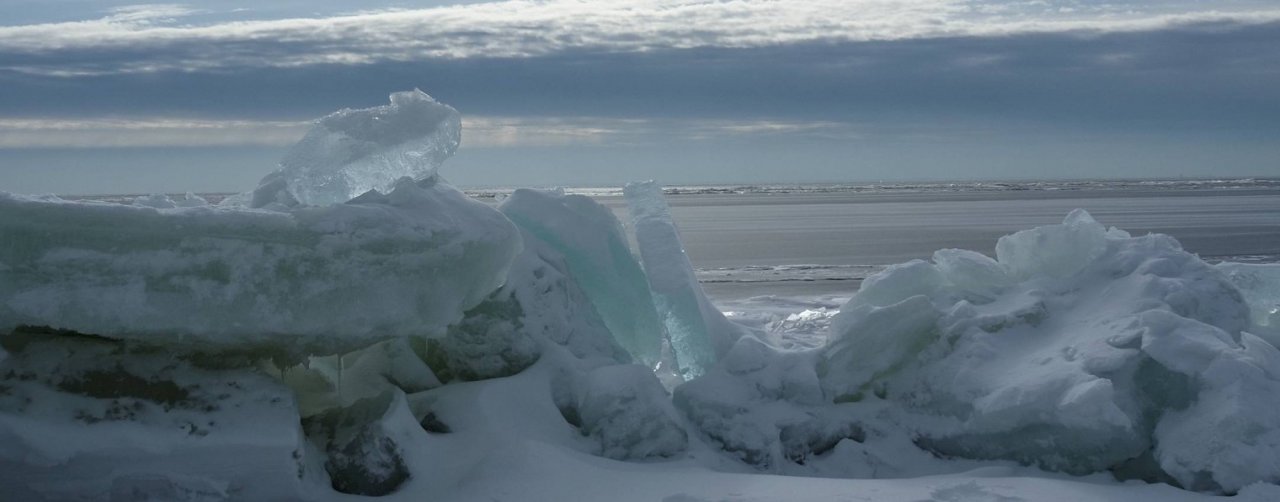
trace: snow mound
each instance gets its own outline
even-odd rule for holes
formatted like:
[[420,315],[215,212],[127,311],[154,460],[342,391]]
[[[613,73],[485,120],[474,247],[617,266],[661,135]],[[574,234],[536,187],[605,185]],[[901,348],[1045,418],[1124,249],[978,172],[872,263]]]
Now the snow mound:
[[390,105],[357,110],[343,109],[320,119],[300,142],[293,147],[281,162],[280,169],[264,178],[252,198],[254,207],[262,207],[274,203],[285,205],[324,205],[340,203],[371,190],[388,191],[403,177],[421,180],[433,177],[441,164],[455,153],[461,142],[461,116],[456,110],[417,89],[390,94]]
[[996,261],[971,252],[943,250],[931,262],[915,261],[891,267],[868,279],[837,317],[818,367],[826,397],[842,403],[881,398],[930,415],[952,418],[920,427],[918,444],[942,455],[983,459],[1006,459],[1077,474],[1110,469],[1123,477],[1171,479],[1190,489],[1233,492],[1254,481],[1280,481],[1280,417],[1269,411],[1280,396],[1280,352],[1248,332],[1250,312],[1238,290],[1220,270],[1183,251],[1175,239],[1162,235],[1133,236],[1105,228],[1079,209],[1062,223],[1016,233],[999,240]]
[[509,266],[521,247],[516,227],[496,211],[433,177],[417,183],[404,179],[388,193],[369,192],[344,204],[270,211],[214,206],[161,208],[100,203],[78,203],[0,193],[0,264],[0,331],[20,325],[41,325],[118,338],[149,339],[168,344],[183,342],[243,348],[262,344],[293,355],[314,355],[356,349],[388,337],[439,334],[503,283]]

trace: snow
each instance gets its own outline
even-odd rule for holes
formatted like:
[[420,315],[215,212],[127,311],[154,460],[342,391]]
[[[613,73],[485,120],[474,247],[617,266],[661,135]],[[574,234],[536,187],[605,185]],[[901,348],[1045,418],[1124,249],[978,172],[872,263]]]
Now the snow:
[[342,203],[370,190],[389,191],[404,177],[421,180],[433,177],[438,167],[456,151],[461,142],[461,115],[455,110],[417,89],[391,94],[389,105],[357,110],[343,109],[320,119],[299,143],[286,154],[278,170],[264,178],[252,197],[254,208],[274,204],[289,206],[297,204],[317,206]]
[[166,495],[186,493],[195,501],[199,496],[267,499],[289,497],[301,490],[300,463],[304,442],[292,393],[277,381],[250,369],[210,370],[161,352],[143,350],[112,341],[31,335],[24,339],[11,335],[4,340],[15,353],[0,363],[0,374],[7,374],[0,391],[0,479],[8,497],[25,500],[146,500],[142,495],[179,501]]
[[632,216],[635,235],[649,285],[659,312],[663,318],[680,372],[686,380],[695,378],[706,372],[745,330],[730,321],[709,301],[699,285],[691,263],[684,250],[660,186],[651,181],[627,184],[624,190]]
[[604,457],[622,460],[635,460],[673,457],[683,452],[688,446],[688,435],[677,420],[677,414],[671,406],[669,396],[651,369],[640,365],[613,365],[597,368],[588,372],[577,383],[577,398],[574,408],[584,434],[599,443],[599,454]]
[[361,347],[382,338],[442,332],[502,284],[521,243],[518,232],[500,213],[434,178],[418,182],[403,180],[388,194],[370,192],[345,204],[274,211],[215,206],[157,208],[139,205],[73,202],[0,193],[0,231],[5,243],[0,252],[0,330],[23,324],[45,326],[126,339],[151,340],[177,337],[181,342],[230,347],[259,343],[290,354],[332,353]]

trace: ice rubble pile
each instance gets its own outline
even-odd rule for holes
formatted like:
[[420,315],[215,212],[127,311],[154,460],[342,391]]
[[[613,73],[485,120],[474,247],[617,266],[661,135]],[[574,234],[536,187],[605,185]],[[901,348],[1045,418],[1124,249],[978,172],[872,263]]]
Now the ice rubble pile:
[[[434,169],[457,148],[460,135],[457,112],[417,91],[393,94],[389,106],[338,112],[321,120],[256,190],[214,206],[193,195],[177,200],[154,194],[124,205],[0,194],[0,332],[0,465],[0,482],[30,499],[130,499],[314,498],[327,490],[380,496],[413,484],[412,468],[426,461],[405,443],[449,429],[424,402],[444,383],[512,376],[542,361],[555,368],[563,391],[542,390],[548,407],[573,420],[595,453],[620,458],[666,457],[683,451],[687,438],[652,368],[661,363],[665,333],[640,265],[632,255],[618,221],[609,210],[585,197],[522,190],[497,209],[469,198],[437,177]],[[240,462],[237,451],[256,450],[256,462]]]
[[329,497],[334,491],[365,495],[420,493],[457,483],[493,452],[527,438],[625,461],[679,458],[792,474],[864,477],[912,476],[1011,461],[1074,474],[1110,470],[1118,477],[1170,481],[1195,490],[1234,492],[1255,481],[1280,482],[1280,353],[1275,348],[1280,281],[1276,266],[1204,263],[1164,235],[1133,236],[1104,228],[1080,210],[1059,224],[1002,237],[995,260],[970,251],[944,250],[869,278],[836,317],[826,346],[789,352],[770,346],[714,309],[697,284],[660,187],[650,181],[626,187],[640,261],[630,251],[623,228],[608,209],[587,197],[520,189],[496,208],[471,200],[436,176],[435,168],[459,146],[458,112],[417,91],[394,94],[390,106],[341,111],[322,119],[257,190],[213,207],[198,197],[143,196],[128,206],[0,194],[0,433],[0,484],[24,499],[200,500]]
[[1235,491],[1254,481],[1280,481],[1280,367],[1280,351],[1250,332],[1249,307],[1225,274],[1181,249],[1176,240],[1160,234],[1135,237],[1099,224],[1079,209],[1058,224],[1007,235],[998,242],[996,260],[969,251],[941,250],[931,262],[915,261],[895,266],[867,280],[834,321],[831,341],[822,351],[818,374],[827,396],[839,402],[879,399],[900,403],[920,413],[951,419],[919,427],[917,444],[939,454],[967,458],[1010,459],[1066,472],[1083,473],[1109,469],[1121,476],[1174,480],[1189,489]]

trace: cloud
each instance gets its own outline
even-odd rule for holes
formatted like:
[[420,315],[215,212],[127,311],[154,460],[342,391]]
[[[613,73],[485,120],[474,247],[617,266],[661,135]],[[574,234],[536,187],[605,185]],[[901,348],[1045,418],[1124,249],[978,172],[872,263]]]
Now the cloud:
[[1142,7],[1140,3],[1097,5],[1068,12],[1040,7],[1053,2],[978,2],[962,0],[823,0],[795,1],[757,0],[614,0],[587,2],[582,0],[508,1],[419,9],[369,12],[328,17],[181,24],[182,18],[196,11],[177,5],[149,5],[117,9],[99,20],[0,27],[0,68],[31,74],[70,77],[105,74],[171,71],[203,71],[235,67],[295,67],[313,65],[347,65],[474,58],[532,58],[571,52],[628,53],[707,48],[759,48],[792,44],[861,42],[1065,32],[1098,33],[1150,30],[1207,22],[1260,23],[1280,20],[1280,9],[1247,2],[1221,2],[1212,10],[1194,7],[1173,11]]
[[[1198,130],[1213,134],[1280,131],[1280,36],[1279,22],[1268,24],[1210,23],[1150,31],[1080,35],[1055,33],[834,43],[812,42],[767,47],[672,49],[625,53],[604,53],[579,50],[532,58],[474,58],[372,63],[354,67],[336,64],[267,69],[230,68],[217,71],[122,74],[67,78],[0,72],[0,117],[197,117],[222,120],[307,120],[344,106],[363,107],[384,104],[388,93],[419,86],[471,117],[659,119],[875,124],[882,128],[909,123],[1002,121],[1024,125],[1039,122],[1064,127],[1157,133],[1173,130]],[[584,142],[583,138],[606,137],[621,124],[597,122],[586,128],[555,133],[546,140]],[[510,128],[494,123],[495,134]]]
[[[741,121],[714,119],[663,120],[592,117],[507,117],[477,116],[463,118],[464,148],[471,149],[619,144],[624,145],[649,144],[677,139],[694,141],[767,136],[808,136],[816,138],[853,138],[852,126],[833,122]],[[297,142],[311,126],[311,121],[230,120],[202,120],[159,118],[54,119],[27,118],[23,119],[0,118],[0,149],[64,149],[214,147],[287,147]]]
[[295,143],[309,127],[309,122],[279,121],[166,119],[162,118],[126,119],[87,119],[75,120],[53,119],[16,119],[0,118],[0,149],[86,148],[191,147],[246,146],[277,146]]

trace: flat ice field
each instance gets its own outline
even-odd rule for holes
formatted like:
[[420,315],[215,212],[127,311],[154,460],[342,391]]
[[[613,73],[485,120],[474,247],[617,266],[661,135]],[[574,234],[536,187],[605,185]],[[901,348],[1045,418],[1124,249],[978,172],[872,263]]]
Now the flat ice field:
[[[1126,232],[1077,209],[997,238],[978,250],[939,249],[917,259],[875,266],[846,301],[779,319],[777,300],[740,299],[726,316],[704,293],[662,187],[647,181],[626,186],[622,217],[590,197],[556,191],[516,190],[495,205],[478,202],[449,185],[435,171],[461,143],[459,113],[419,91],[396,93],[385,106],[324,116],[258,188],[213,205],[197,197],[147,196],[122,205],[0,193],[0,498],[7,500],[624,500],[673,502],[834,500],[949,501],[1207,500],[1233,494],[1238,501],[1280,499],[1280,264],[1207,262],[1167,234]],[[823,274],[861,273],[835,265]]]

